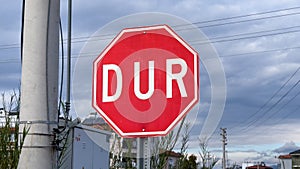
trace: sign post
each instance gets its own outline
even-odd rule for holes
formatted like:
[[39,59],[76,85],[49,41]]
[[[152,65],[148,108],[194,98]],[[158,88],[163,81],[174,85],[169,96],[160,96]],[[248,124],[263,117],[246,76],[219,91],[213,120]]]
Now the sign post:
[[[139,138],[139,147],[149,146],[147,137],[154,136],[166,136],[199,100],[199,60],[197,52],[193,49],[182,39],[167,25],[154,25],[156,26],[128,28],[121,31],[115,38],[99,55],[95,60],[93,64],[93,89],[92,104],[95,109],[114,130],[122,137],[130,137]],[[141,155],[146,153],[140,149]]]
[[150,137],[140,137],[138,138],[137,139],[137,165],[138,169],[150,169],[150,165],[151,151],[151,147]]

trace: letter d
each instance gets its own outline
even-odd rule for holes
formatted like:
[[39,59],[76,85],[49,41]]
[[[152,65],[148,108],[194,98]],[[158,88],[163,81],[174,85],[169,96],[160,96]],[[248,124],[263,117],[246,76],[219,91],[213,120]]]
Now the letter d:
[[[102,102],[111,102],[115,101],[120,97],[122,90],[122,73],[120,67],[114,64],[105,64],[107,65],[103,65],[103,78],[102,95]],[[114,95],[108,96],[108,73],[110,70],[115,72],[116,74],[117,82],[116,91]]]

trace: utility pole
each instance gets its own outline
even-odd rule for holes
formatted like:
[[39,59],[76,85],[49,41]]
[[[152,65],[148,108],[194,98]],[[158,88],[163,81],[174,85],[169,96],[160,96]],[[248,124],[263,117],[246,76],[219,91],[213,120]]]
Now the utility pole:
[[22,133],[24,127],[30,130],[29,131],[25,138],[18,166],[19,169],[52,169],[57,167],[57,152],[55,144],[53,144],[54,139],[53,128],[57,128],[57,119],[58,113],[57,109],[58,97],[59,41],[59,29],[60,7],[60,0],[31,0],[29,1],[25,1],[24,16],[23,52],[22,67],[21,92],[20,119],[20,133]]
[[220,135],[222,136],[223,150],[223,156],[222,163],[223,169],[226,169],[226,151],[225,147],[227,144],[227,131],[226,133],[227,128],[219,128],[221,129],[221,133]]

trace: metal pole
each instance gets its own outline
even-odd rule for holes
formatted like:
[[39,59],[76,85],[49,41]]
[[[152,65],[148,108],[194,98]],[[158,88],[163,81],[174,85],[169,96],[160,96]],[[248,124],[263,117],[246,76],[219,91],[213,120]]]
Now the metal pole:
[[150,155],[151,146],[150,148],[151,143],[150,141],[150,137],[146,137],[148,138],[145,138],[144,147],[144,169],[150,169],[150,160],[151,154]]
[[150,169],[150,165],[151,151],[150,145],[151,145],[150,137],[147,137],[143,138],[137,138],[137,168],[140,169]]
[[23,45],[22,75],[21,84],[20,126],[20,132],[22,133],[24,127],[29,128],[29,133],[26,135],[19,161],[18,168],[21,169],[41,169],[39,168],[48,169],[56,168],[56,161],[57,153],[55,145],[51,143],[54,141],[53,128],[57,126],[58,71],[59,59],[59,27],[60,1],[56,0],[31,0],[29,1],[25,1]]
[[67,47],[67,75],[66,98],[66,104],[65,102],[66,108],[66,114],[69,115],[70,107],[71,102],[70,104],[71,84],[71,40],[72,22],[72,0],[68,0],[68,30]]
[[137,169],[143,169],[143,161],[144,163],[143,158],[144,150],[143,146],[144,138],[137,138]]

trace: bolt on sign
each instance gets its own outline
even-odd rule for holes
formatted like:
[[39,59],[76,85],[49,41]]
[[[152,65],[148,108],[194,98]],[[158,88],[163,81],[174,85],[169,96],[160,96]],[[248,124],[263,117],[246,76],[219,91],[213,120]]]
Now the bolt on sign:
[[156,26],[139,27],[123,29],[114,39],[99,55],[95,60],[93,64],[93,88],[92,105],[96,110],[117,133],[124,137],[136,137],[163,136],[172,130],[175,126],[199,100],[199,60],[197,52],[193,49],[167,25],[154,25]]

